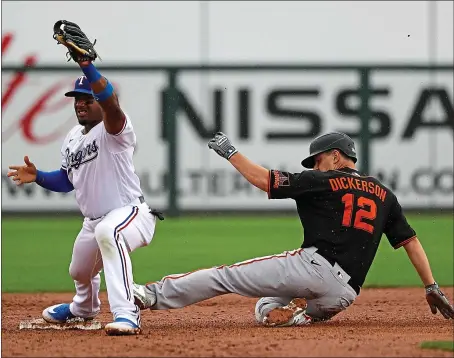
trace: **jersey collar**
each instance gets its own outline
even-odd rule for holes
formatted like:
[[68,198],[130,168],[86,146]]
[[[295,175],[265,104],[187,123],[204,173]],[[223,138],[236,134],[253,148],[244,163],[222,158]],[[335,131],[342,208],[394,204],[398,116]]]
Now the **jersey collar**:
[[342,168],[337,169],[337,171],[340,171],[346,173],[355,175],[362,176],[360,172],[358,170],[346,167]]

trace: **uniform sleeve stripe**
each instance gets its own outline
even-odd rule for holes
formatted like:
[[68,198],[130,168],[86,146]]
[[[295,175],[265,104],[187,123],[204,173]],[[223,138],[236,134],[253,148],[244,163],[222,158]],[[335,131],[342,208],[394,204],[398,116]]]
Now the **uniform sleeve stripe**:
[[117,136],[121,135],[124,130],[125,129],[127,124],[127,119],[125,115],[124,118],[124,122],[123,127],[119,133],[115,134],[115,136]]
[[268,181],[268,191],[267,189],[268,198],[271,199],[271,184],[272,180],[273,172],[272,170],[269,170]]
[[394,246],[394,249],[397,249],[403,246],[417,237],[416,235],[414,236],[409,238],[405,240],[398,244],[399,245]]

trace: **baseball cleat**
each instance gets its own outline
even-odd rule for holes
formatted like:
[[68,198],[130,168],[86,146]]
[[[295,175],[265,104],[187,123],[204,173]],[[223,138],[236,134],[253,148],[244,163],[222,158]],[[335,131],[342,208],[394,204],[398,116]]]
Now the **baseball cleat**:
[[[42,316],[45,321],[51,323],[65,323],[69,320],[76,318],[76,316],[71,313],[70,308],[70,304],[57,304],[47,308],[42,312]],[[86,318],[80,317],[86,320],[91,320],[95,317]]]
[[156,297],[155,293],[151,291],[144,285],[139,285],[135,283],[133,283],[133,292],[135,303],[140,309],[141,310],[148,309],[152,307],[156,302]]
[[140,334],[141,330],[140,327],[135,324],[131,321],[125,318],[118,318],[113,322],[108,324],[104,327],[106,334],[111,336],[130,335],[136,335]]
[[307,301],[303,298],[295,298],[286,306],[273,309],[267,314],[263,320],[263,324],[268,327],[282,327],[302,325],[306,325],[312,322],[312,318],[306,315]]

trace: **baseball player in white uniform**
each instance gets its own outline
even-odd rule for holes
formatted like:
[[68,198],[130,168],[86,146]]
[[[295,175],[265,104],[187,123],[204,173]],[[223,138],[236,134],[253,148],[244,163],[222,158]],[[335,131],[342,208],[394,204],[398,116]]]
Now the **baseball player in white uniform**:
[[89,320],[97,316],[100,311],[99,293],[101,280],[99,271],[104,270],[109,302],[114,321],[105,326],[105,330],[108,335],[128,335],[140,333],[140,311],[134,302],[132,268],[129,253],[140,247],[148,245],[152,239],[155,231],[156,217],[163,219],[161,213],[150,209],[145,202],[133,163],[133,154],[136,143],[136,137],[130,118],[121,109],[113,87],[107,79],[101,76],[90,60],[78,58],[73,52],[72,57],[76,57],[84,75],[76,79],[74,90],[66,93],[66,97],[74,97],[74,108],[79,124],[69,131],[61,148],[61,169],[51,172],[38,171],[26,156],[24,166],[11,166],[8,174],[18,185],[34,182],[47,189],[59,192],[69,192],[74,190],[78,205],[85,218],[81,229],[75,241],[69,271],[75,283],[76,293],[71,303],[63,303],[50,306],[43,311],[42,316],[49,323],[64,323],[73,318],[78,317]]

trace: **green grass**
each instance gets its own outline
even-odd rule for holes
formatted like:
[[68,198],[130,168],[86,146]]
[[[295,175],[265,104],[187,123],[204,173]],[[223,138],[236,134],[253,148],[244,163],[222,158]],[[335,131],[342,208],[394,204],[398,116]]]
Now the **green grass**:
[[454,341],[426,341],[421,343],[421,348],[426,349],[439,349],[441,350],[454,352]]
[[[276,253],[297,248],[302,244],[302,228],[296,215],[285,217],[253,216],[237,217],[188,217],[177,219],[167,218],[164,222],[159,222],[155,237],[149,246],[135,251],[131,256],[133,263],[135,281],[141,283],[157,280],[168,274],[186,272],[199,268],[232,263],[255,257]],[[54,218],[2,218],[2,292],[74,291],[73,282],[68,273],[74,239],[80,229],[82,219],[55,216]],[[453,218],[448,216],[421,216],[409,216],[409,220],[415,229],[426,250],[436,278],[440,285],[454,285],[453,262]],[[420,286],[420,280],[403,249],[394,250],[384,236],[375,260],[366,280],[366,286]]]

